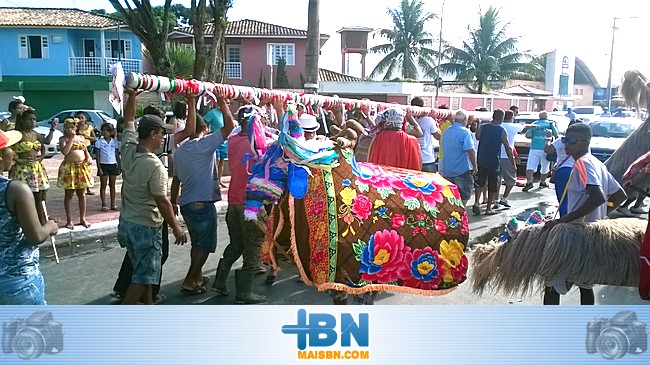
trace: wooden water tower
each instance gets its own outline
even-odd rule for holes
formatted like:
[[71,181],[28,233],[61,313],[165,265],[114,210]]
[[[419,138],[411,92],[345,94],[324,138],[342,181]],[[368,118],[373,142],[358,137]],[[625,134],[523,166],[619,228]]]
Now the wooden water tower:
[[368,34],[374,30],[372,28],[360,27],[344,27],[336,32],[341,34],[342,67],[341,72],[346,74],[346,54],[355,53],[361,54],[362,73],[360,77],[365,78],[365,58],[368,51],[367,46]]

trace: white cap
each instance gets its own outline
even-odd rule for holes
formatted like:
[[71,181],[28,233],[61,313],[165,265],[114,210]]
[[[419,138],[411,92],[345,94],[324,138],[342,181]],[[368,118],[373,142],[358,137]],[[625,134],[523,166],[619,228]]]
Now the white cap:
[[303,113],[300,117],[298,121],[303,130],[309,132],[315,132],[319,129],[320,125],[317,121],[316,117],[312,115],[307,113]]

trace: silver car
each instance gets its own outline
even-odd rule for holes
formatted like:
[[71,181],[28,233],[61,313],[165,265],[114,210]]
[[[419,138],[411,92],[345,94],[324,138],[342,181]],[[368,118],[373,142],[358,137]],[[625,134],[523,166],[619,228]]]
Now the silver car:
[[113,125],[113,127],[117,128],[117,121],[105,112],[100,110],[73,109],[75,110],[65,110],[58,113],[47,119],[37,122],[36,125],[40,127],[45,127],[49,128],[53,119],[58,117],[59,124],[57,128],[59,131],[63,132],[63,121],[67,118],[74,117],[76,113],[80,111],[87,113],[90,117],[90,121],[87,122],[94,128],[96,134],[100,131],[101,125],[105,123],[109,123]]

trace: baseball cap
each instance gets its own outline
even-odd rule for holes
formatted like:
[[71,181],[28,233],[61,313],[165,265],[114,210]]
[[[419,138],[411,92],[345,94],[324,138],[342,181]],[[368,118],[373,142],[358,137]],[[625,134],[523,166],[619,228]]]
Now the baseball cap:
[[14,144],[18,142],[22,139],[22,133],[14,130],[5,132],[0,130],[0,149],[11,146]]
[[174,130],[174,125],[164,123],[162,119],[159,116],[151,114],[144,114],[140,119],[138,125],[138,130],[144,130],[161,129],[165,129],[168,133]]

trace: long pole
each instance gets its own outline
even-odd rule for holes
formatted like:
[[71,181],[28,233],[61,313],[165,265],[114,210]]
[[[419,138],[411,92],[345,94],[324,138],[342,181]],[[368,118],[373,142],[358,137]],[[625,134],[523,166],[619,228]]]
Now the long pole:
[[307,92],[315,94],[318,92],[319,86],[318,74],[320,43],[319,10],[319,0],[308,0],[308,17],[307,40],[305,66],[305,81],[304,88]]
[[607,102],[608,112],[612,113],[611,112],[611,101],[612,97],[611,92],[612,82],[613,62],[614,52],[615,38],[616,26],[616,22],[617,18],[615,17],[613,18],[612,37],[610,54],[609,69],[607,85]]
[[439,93],[439,84],[438,84],[440,77],[440,69],[442,53],[442,37],[443,23],[443,19],[445,0],[443,0],[440,16],[439,44],[437,64],[436,71],[437,69],[436,85],[435,104],[434,102],[435,107],[438,107]]

